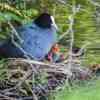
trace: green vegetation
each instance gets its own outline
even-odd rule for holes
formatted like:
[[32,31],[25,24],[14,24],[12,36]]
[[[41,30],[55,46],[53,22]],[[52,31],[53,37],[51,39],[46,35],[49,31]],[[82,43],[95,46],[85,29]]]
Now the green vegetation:
[[58,91],[58,95],[56,95],[56,100],[100,100],[100,94],[99,96],[100,90],[100,83],[99,85],[100,81],[95,81],[93,86],[84,86],[82,87],[72,88],[71,91],[69,91],[65,89],[63,91],[59,92]]

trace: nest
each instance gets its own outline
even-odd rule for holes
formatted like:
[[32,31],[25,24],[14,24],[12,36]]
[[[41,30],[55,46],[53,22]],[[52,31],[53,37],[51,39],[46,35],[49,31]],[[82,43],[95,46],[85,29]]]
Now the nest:
[[3,99],[12,100],[39,100],[36,98],[40,98],[42,96],[48,96],[51,91],[54,90],[59,86],[63,85],[65,83],[66,79],[68,80],[70,84],[74,82],[72,81],[77,79],[80,80],[89,79],[91,74],[90,72],[91,71],[86,68],[82,68],[78,65],[72,64],[72,68],[70,69],[66,68],[68,67],[68,64],[60,63],[56,64],[46,63],[30,60],[18,58],[16,59],[12,58],[14,59],[7,59],[5,62],[4,66],[6,66],[6,78],[0,82],[0,99],[5,100]]

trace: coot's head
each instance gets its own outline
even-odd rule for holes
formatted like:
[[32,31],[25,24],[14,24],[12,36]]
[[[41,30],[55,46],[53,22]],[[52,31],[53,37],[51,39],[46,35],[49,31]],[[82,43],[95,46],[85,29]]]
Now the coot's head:
[[[73,47],[72,52],[74,53],[72,54],[77,54],[79,52],[81,48],[77,47]],[[83,56],[85,51],[84,50],[78,55],[76,56],[78,57]]]
[[47,13],[43,13],[39,15],[34,21],[34,22],[38,27],[46,29],[49,28],[51,28],[53,25],[56,29],[57,27],[55,23],[54,17]]

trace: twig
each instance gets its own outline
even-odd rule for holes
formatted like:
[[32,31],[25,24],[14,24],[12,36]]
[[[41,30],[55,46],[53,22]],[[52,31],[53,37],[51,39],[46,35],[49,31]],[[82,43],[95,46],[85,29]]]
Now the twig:
[[[0,92],[0,98],[3,98],[2,99],[3,100],[17,100],[17,99],[4,95],[6,94],[1,94]],[[1,99],[0,99],[0,100],[1,100]]]
[[95,6],[100,7],[100,4],[99,4],[96,2],[92,0],[88,0],[91,4]]
[[21,37],[20,37],[18,33],[14,27],[9,20],[8,23],[12,30],[14,36],[15,35],[17,37],[21,44],[22,43],[24,42]]

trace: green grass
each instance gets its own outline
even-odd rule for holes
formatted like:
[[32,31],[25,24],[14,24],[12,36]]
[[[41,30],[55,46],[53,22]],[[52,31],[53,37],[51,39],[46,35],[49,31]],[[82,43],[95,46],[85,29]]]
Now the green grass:
[[64,88],[64,90],[59,92],[56,96],[56,100],[100,100],[100,80],[99,80],[94,83],[97,83],[92,86],[85,86],[72,89],[69,93],[66,88],[66,91]]

